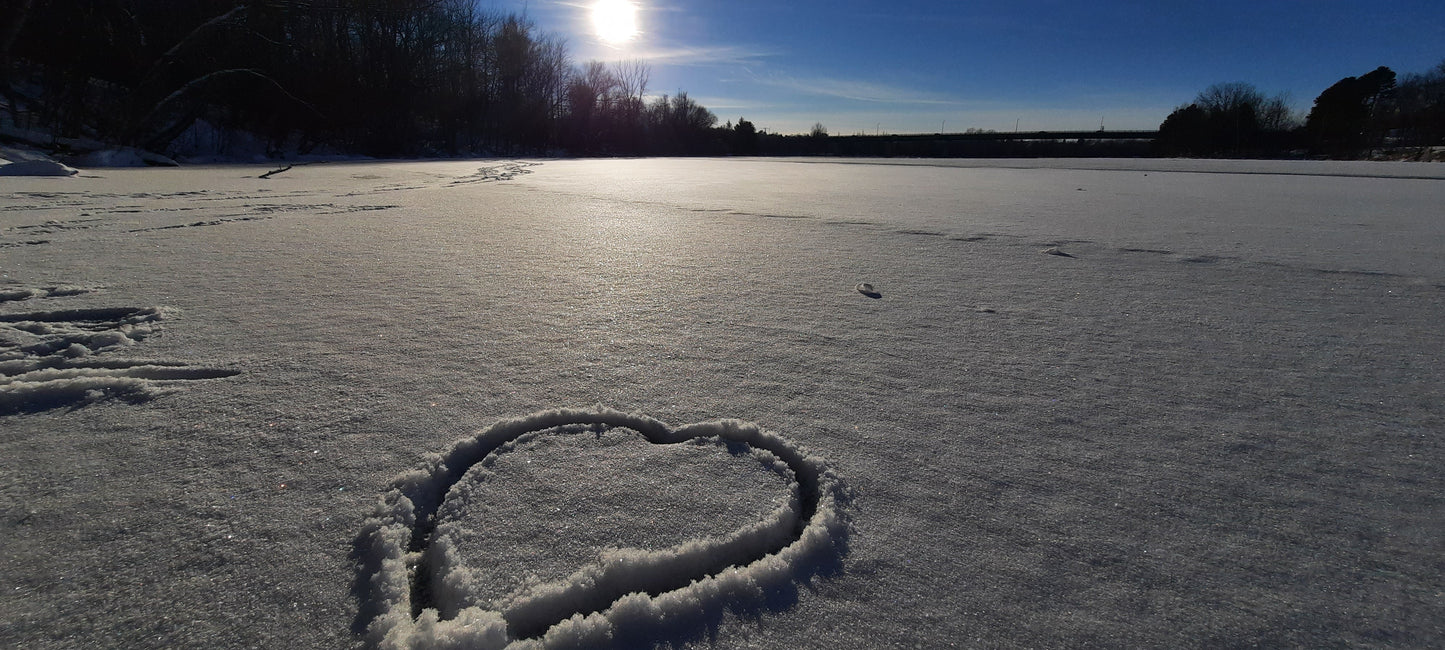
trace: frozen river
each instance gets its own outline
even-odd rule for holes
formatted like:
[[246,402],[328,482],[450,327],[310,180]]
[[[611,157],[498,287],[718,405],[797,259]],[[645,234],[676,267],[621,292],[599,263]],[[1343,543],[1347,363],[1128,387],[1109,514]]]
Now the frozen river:
[[[669,159],[330,163],[298,166],[262,180],[263,166],[91,171],[72,178],[0,178],[0,647],[348,647],[380,639],[423,648],[450,640],[564,647],[658,642],[697,647],[1434,646],[1444,644],[1445,368],[1445,167],[1428,164],[1145,160],[957,161]],[[456,442],[505,419],[551,412],[475,466]],[[655,593],[617,601],[601,585]],[[678,427],[730,417],[748,424]],[[649,433],[698,439],[658,445]],[[596,425],[552,429],[555,418]],[[409,561],[431,576],[418,588]]]

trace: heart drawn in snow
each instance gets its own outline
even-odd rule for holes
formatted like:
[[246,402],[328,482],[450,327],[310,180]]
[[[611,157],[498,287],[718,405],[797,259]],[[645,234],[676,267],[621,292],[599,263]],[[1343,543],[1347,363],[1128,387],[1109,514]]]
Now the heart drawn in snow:
[[[405,648],[599,647],[646,637],[650,630],[672,629],[705,611],[762,602],[768,593],[808,579],[813,564],[842,556],[848,523],[841,507],[847,500],[847,488],[820,458],[810,456],[787,440],[750,423],[732,420],[694,424],[674,429],[650,417],[605,409],[575,410],[562,409],[499,422],[456,444],[445,455],[432,457],[425,468],[398,476],[357,539],[356,552],[360,565],[356,587],[361,604],[358,622],[371,646]],[[440,512],[460,491],[452,491],[472,467],[510,449],[525,435],[584,427],[633,430],[655,446],[707,440],[744,445],[789,482],[788,502],[754,522],[725,535],[695,539],[665,550],[611,549],[561,581],[530,585],[484,607],[472,588],[473,578],[446,531],[455,521],[439,526]]]

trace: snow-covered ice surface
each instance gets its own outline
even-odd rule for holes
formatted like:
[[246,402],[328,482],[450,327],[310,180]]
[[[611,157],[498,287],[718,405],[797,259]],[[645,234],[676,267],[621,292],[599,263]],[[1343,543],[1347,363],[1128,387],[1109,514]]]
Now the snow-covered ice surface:
[[[1438,646],[1445,642],[1445,454],[1440,441],[1445,383],[1445,167],[1420,164],[1187,161],[859,161],[731,159],[303,164],[261,180],[271,167],[88,170],[72,177],[0,179],[0,647],[352,647],[391,629],[397,643],[459,639],[454,628],[494,626],[479,642],[511,640],[493,617],[510,605],[566,601],[578,586],[701,579],[599,606],[556,606],[515,630],[529,645],[585,646],[610,631],[620,640],[703,647]],[[655,445],[643,434],[698,430],[763,432],[832,485],[825,524],[806,532],[808,479],[767,448],[709,438]],[[746,530],[786,530],[779,543],[825,550],[805,556],[784,551],[708,577],[675,570],[690,547],[725,553]],[[447,460],[511,423],[530,431],[452,476]],[[406,528],[406,486],[450,489],[426,526]],[[602,418],[600,426],[539,427],[551,418]],[[408,561],[440,580],[417,588]]]

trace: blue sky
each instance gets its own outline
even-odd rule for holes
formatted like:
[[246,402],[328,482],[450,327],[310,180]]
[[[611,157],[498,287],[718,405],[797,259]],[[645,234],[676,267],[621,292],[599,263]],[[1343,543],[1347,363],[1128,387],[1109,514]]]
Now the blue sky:
[[591,32],[588,0],[480,0],[482,6],[525,13],[542,30],[564,37],[575,61],[643,59],[652,67],[650,94],[686,92],[725,120],[746,119],[775,133],[804,132],[819,121],[833,134],[959,131],[970,128],[1021,130],[1099,129],[1152,129],[1171,111],[1214,82],[1246,81],[1268,94],[1287,92],[1299,112],[1307,111],[1315,96],[1335,81],[1386,65],[1401,74],[1426,71],[1445,60],[1445,1],[1227,0],[1203,1],[1135,0],[977,2],[920,0],[758,1],[636,0],[641,34],[621,47],[605,44]]

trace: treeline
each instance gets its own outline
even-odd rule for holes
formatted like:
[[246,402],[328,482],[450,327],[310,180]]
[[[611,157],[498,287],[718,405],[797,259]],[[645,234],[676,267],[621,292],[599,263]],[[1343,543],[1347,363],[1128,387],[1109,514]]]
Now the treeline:
[[83,137],[163,152],[196,120],[262,137],[272,153],[309,150],[323,143],[342,151],[381,155],[440,155],[563,151],[606,154],[726,154],[732,137],[716,127],[717,117],[685,95],[647,99],[648,69],[645,63],[573,65],[561,39],[540,33],[523,17],[482,10],[471,0],[12,0],[0,13],[0,85],[16,125],[67,137]]
[[1389,67],[1380,67],[1358,77],[1346,77],[1320,93],[1303,120],[1292,112],[1285,96],[1266,96],[1248,83],[1217,84],[1200,93],[1192,103],[1175,109],[1160,126],[1156,147],[1159,154],[1193,156],[1276,156],[1305,154],[1344,158],[1366,157],[1373,152],[1445,145],[1445,61],[1429,72],[1407,75],[1401,80]]

